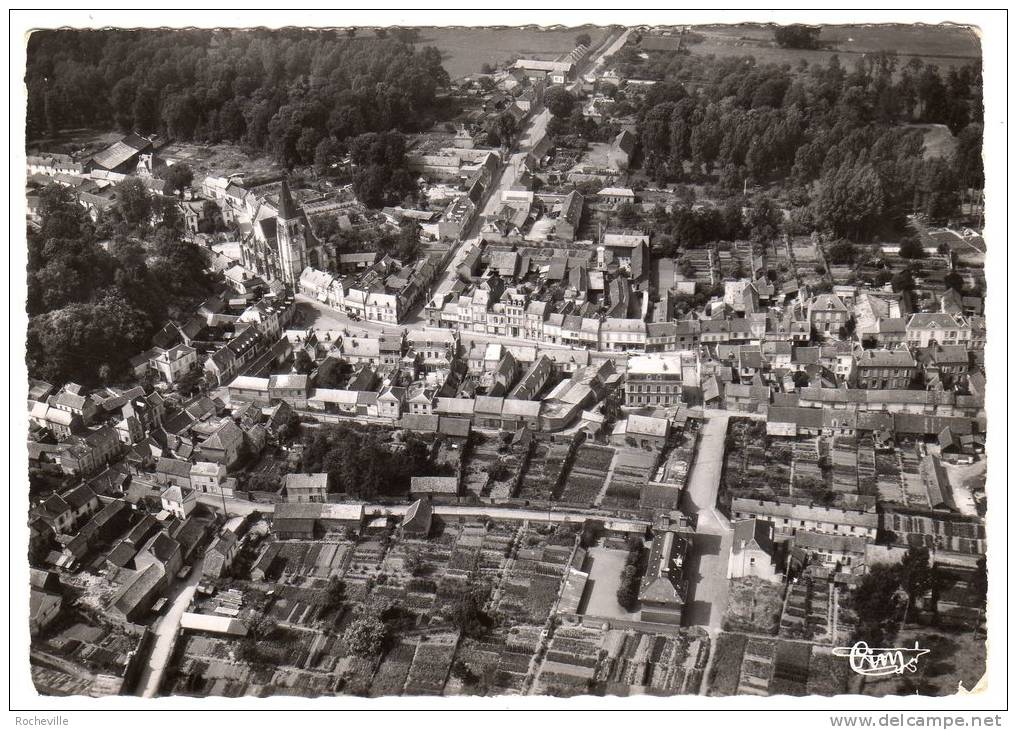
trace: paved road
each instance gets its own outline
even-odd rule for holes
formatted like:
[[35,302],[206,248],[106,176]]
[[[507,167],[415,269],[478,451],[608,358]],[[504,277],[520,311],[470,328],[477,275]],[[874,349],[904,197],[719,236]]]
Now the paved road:
[[724,519],[714,508],[720,483],[728,418],[722,416],[708,419],[703,426],[687,489],[683,497],[683,511],[697,517],[697,532],[694,539],[692,559],[689,564],[689,604],[685,613],[685,623],[720,629],[728,598],[728,583],[727,570],[732,540],[732,532]]
[[[596,519],[619,525],[637,525],[644,528],[649,526],[649,521],[640,520],[616,519],[594,512],[561,511],[479,505],[462,506],[454,505],[434,505],[434,514],[447,517],[484,517],[499,520],[509,520],[543,522],[560,522],[580,524],[589,519]],[[274,513],[275,505],[270,503],[259,503],[227,498],[226,503],[230,516],[245,515],[255,511],[268,514]],[[364,504],[365,515],[398,517],[405,514],[411,505],[394,505]],[[223,508],[223,499],[215,495],[199,494],[199,501],[221,512]]]
[[[274,503],[253,502],[244,499],[226,498],[225,502],[227,511],[229,516],[245,516],[253,512],[270,513],[274,512]],[[203,493],[198,493],[199,502],[214,509],[218,512],[223,512],[223,498],[218,495]]]
[[203,558],[195,562],[187,579],[174,585],[171,594],[170,606],[165,613],[153,626],[156,637],[148,662],[143,669],[139,683],[139,694],[145,698],[154,697],[158,690],[175,643],[182,616],[189,606],[197,585],[200,581],[202,576]]

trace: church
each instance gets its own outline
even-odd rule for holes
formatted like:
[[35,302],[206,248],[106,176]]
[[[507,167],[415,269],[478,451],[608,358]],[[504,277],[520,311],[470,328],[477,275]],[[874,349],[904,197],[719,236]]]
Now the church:
[[270,197],[258,201],[251,217],[252,223],[241,245],[241,261],[246,269],[256,272],[267,280],[276,280],[296,289],[302,271],[306,268],[329,268],[330,258],[327,247],[317,239],[303,211],[295,204],[287,183],[283,181],[275,205]]

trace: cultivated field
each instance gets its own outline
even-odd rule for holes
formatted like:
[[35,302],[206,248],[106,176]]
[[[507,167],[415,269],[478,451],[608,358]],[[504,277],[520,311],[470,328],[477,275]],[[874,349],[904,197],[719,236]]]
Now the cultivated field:
[[604,28],[587,27],[561,30],[541,30],[534,28],[426,28],[421,30],[419,46],[431,45],[441,49],[444,67],[453,79],[466,75],[480,72],[484,63],[496,65],[522,57],[551,60],[568,53],[575,47],[575,37],[582,32],[590,34],[594,46],[608,31]]
[[796,64],[803,59],[810,63],[826,64],[831,56],[838,55],[843,66],[851,68],[855,60],[865,54],[886,50],[895,51],[904,64],[912,57],[921,58],[924,62],[946,68],[963,65],[980,57],[980,43],[973,32],[962,28],[896,25],[868,26],[849,25],[824,27],[818,40],[825,48],[818,50],[781,49],[774,41],[772,28],[759,25],[734,25],[730,26],[698,26],[693,28],[694,32],[704,37],[703,42],[690,44],[686,47],[695,55],[713,55],[719,58],[750,55],[760,63]]

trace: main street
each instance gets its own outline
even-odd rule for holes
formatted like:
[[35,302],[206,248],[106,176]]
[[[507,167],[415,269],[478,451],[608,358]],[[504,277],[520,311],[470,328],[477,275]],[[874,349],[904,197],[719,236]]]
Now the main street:
[[[431,298],[442,295],[452,287],[457,277],[457,268],[471,248],[479,244],[479,232],[484,216],[495,213],[502,202],[502,194],[516,183],[519,168],[526,156],[545,135],[551,115],[546,108],[529,117],[520,135],[517,150],[502,163],[497,174],[497,183],[489,187],[480,207],[480,212],[453,245],[454,249],[445,268],[438,274],[431,288]],[[303,325],[321,330],[347,330],[351,333],[365,336],[396,335],[405,330],[422,330],[427,328],[426,316],[422,307],[409,314],[401,324],[396,326],[364,321],[354,321],[344,312],[330,308],[312,298],[298,294],[297,298],[305,315]],[[583,67],[595,72],[602,68],[609,57],[623,47],[631,30],[621,33],[613,42],[609,42],[582,61],[577,68],[578,79],[567,87],[571,91],[576,91],[582,83]],[[463,333],[463,341],[492,342],[514,345],[537,345],[530,340],[478,333]],[[540,343],[540,347],[565,349],[571,348]]]

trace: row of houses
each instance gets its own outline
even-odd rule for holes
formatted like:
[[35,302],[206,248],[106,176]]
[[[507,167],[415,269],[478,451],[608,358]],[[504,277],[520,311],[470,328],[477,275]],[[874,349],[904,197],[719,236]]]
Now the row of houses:
[[390,260],[378,261],[356,278],[344,280],[326,272],[310,268],[304,269],[299,280],[299,292],[353,316],[375,322],[397,325],[427,296],[431,284],[438,272],[437,262],[429,257],[404,267],[396,268]]

